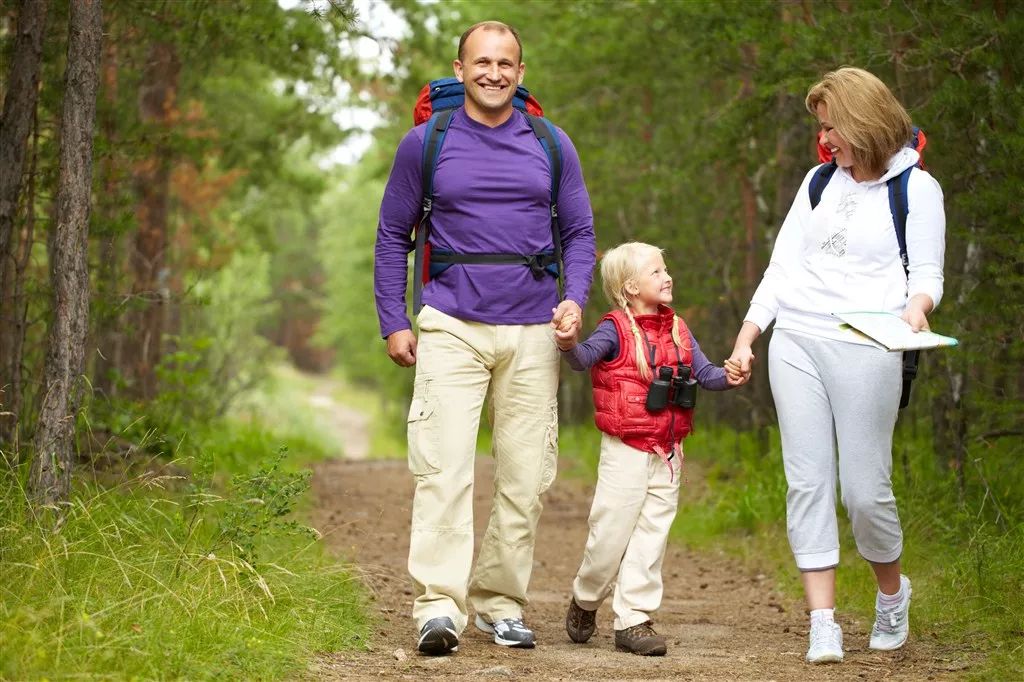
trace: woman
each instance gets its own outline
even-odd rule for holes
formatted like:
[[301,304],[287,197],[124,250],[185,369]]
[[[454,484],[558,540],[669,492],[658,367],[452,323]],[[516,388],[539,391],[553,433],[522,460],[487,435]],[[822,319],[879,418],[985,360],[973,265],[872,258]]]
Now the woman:
[[840,560],[835,500],[837,474],[859,552],[870,564],[877,580],[876,619],[868,645],[874,650],[899,649],[907,639],[911,584],[901,572],[902,533],[891,485],[892,438],[901,392],[901,355],[879,350],[840,325],[831,312],[883,310],[898,314],[917,331],[928,328],[927,317],[942,298],[945,219],[940,185],[925,171],[914,167],[906,186],[909,210],[906,227],[908,266],[904,271],[890,208],[887,181],[919,163],[919,153],[906,146],[913,134],[909,115],[882,81],[862,69],[843,68],[830,73],[808,91],[805,104],[821,125],[825,142],[838,167],[812,209],[808,189],[816,168],[807,174],[778,235],[770,263],[754,295],[727,366],[734,372],[748,373],[754,357],[750,346],[774,319],[775,329],[769,348],[769,375],[779,420],[786,477],[788,534],[811,614],[810,644],[806,659],[812,663],[839,662],[843,660],[842,631],[834,619],[835,568]]

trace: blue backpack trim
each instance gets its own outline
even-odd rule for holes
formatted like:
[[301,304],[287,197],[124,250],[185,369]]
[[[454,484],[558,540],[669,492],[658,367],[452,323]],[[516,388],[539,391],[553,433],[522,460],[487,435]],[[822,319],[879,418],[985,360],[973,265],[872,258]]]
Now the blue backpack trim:
[[[908,191],[909,177],[916,166],[912,166],[886,181],[889,203],[898,245],[901,262],[905,275],[909,277],[909,262],[907,250],[906,235],[907,219],[909,214]],[[808,186],[809,200],[813,211],[820,202],[823,191],[835,173],[838,164],[834,161],[822,165],[815,171]],[[899,407],[904,408],[909,404],[912,382],[917,375],[919,355],[919,349],[903,352],[903,386]],[[918,128],[914,128],[914,135],[912,143],[916,148]]]
[[[464,101],[464,85],[455,78],[433,80],[430,85],[430,99],[435,110],[428,122],[425,130],[421,171],[422,183],[422,205],[421,216],[415,232],[413,279],[413,313],[418,314],[422,306],[424,262],[434,193],[434,176],[443,143],[455,111]],[[549,161],[551,180],[551,223],[553,250],[527,256],[512,254],[477,254],[478,260],[472,255],[457,256],[449,252],[438,252],[444,261],[428,264],[429,278],[434,278],[456,262],[501,263],[522,263],[530,267],[532,272],[537,276],[537,264],[541,263],[541,271],[557,279],[560,293],[564,290],[561,261],[561,242],[557,206],[558,193],[562,172],[562,150],[556,129],[547,119],[526,113],[525,102],[530,93],[519,85],[513,99],[513,106],[524,112]]]

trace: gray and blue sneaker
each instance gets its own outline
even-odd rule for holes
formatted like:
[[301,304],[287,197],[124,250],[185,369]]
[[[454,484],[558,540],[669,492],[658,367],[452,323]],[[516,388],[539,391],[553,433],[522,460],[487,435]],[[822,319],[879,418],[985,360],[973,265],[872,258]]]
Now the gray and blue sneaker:
[[501,619],[493,623],[489,623],[480,616],[476,614],[475,623],[476,627],[485,633],[493,634],[495,643],[504,646],[515,648],[535,648],[535,634],[524,623],[522,618],[511,618]]
[[425,655],[436,656],[456,652],[458,648],[459,638],[452,619],[448,617],[439,617],[428,620],[421,629],[417,650]]

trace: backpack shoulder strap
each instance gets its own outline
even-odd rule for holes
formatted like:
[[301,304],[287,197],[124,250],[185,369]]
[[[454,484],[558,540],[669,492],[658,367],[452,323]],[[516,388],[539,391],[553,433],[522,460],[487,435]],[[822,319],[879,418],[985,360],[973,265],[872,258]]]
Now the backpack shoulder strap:
[[529,114],[525,114],[536,136],[547,156],[550,164],[551,186],[550,191],[552,240],[555,262],[551,267],[556,268],[560,292],[564,292],[564,280],[562,274],[562,248],[557,203],[563,164],[561,144],[553,124],[545,118]]
[[909,276],[909,263],[906,239],[906,225],[909,212],[909,207],[907,195],[910,174],[914,167],[912,166],[887,181],[890,209],[896,234],[901,260],[905,273]]
[[[909,204],[907,199],[909,178],[914,166],[911,166],[887,181],[889,202],[899,249],[901,261],[905,273],[909,278],[909,263],[906,239],[906,226],[909,213]],[[903,382],[899,408],[904,408],[909,404],[912,382],[917,376],[919,356],[919,350],[912,350],[903,352],[902,378]]]
[[424,137],[422,165],[422,184],[424,205],[426,209],[426,202],[432,199],[434,174],[442,145],[449,126],[455,111],[454,109],[446,109],[433,114],[428,121]]
[[833,160],[832,162],[821,164],[814,173],[808,186],[809,198],[812,210],[815,209],[820,202],[823,191],[828,184],[837,169],[837,163]]
[[444,139],[455,111],[454,109],[446,109],[433,114],[427,123],[424,136],[422,164],[421,169],[422,196],[421,200],[422,206],[421,216],[415,230],[415,239],[413,277],[413,312],[418,315],[422,304],[422,289],[427,273],[427,259],[425,255],[429,228],[429,218],[432,208],[433,187],[434,177],[439,156]]
[[526,114],[534,133],[548,157],[551,169],[551,190],[552,206],[556,205],[559,191],[562,168],[562,156],[561,145],[556,131],[553,125],[545,118],[530,114]]

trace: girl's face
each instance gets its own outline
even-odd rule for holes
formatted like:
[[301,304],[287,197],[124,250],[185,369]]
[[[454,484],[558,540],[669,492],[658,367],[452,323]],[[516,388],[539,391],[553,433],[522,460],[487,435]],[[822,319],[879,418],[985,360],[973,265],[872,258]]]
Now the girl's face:
[[637,277],[628,283],[626,289],[630,297],[630,301],[635,313],[640,314],[651,314],[656,312],[659,304],[669,305],[672,301],[672,278],[669,274],[662,255],[656,252],[646,259]]

